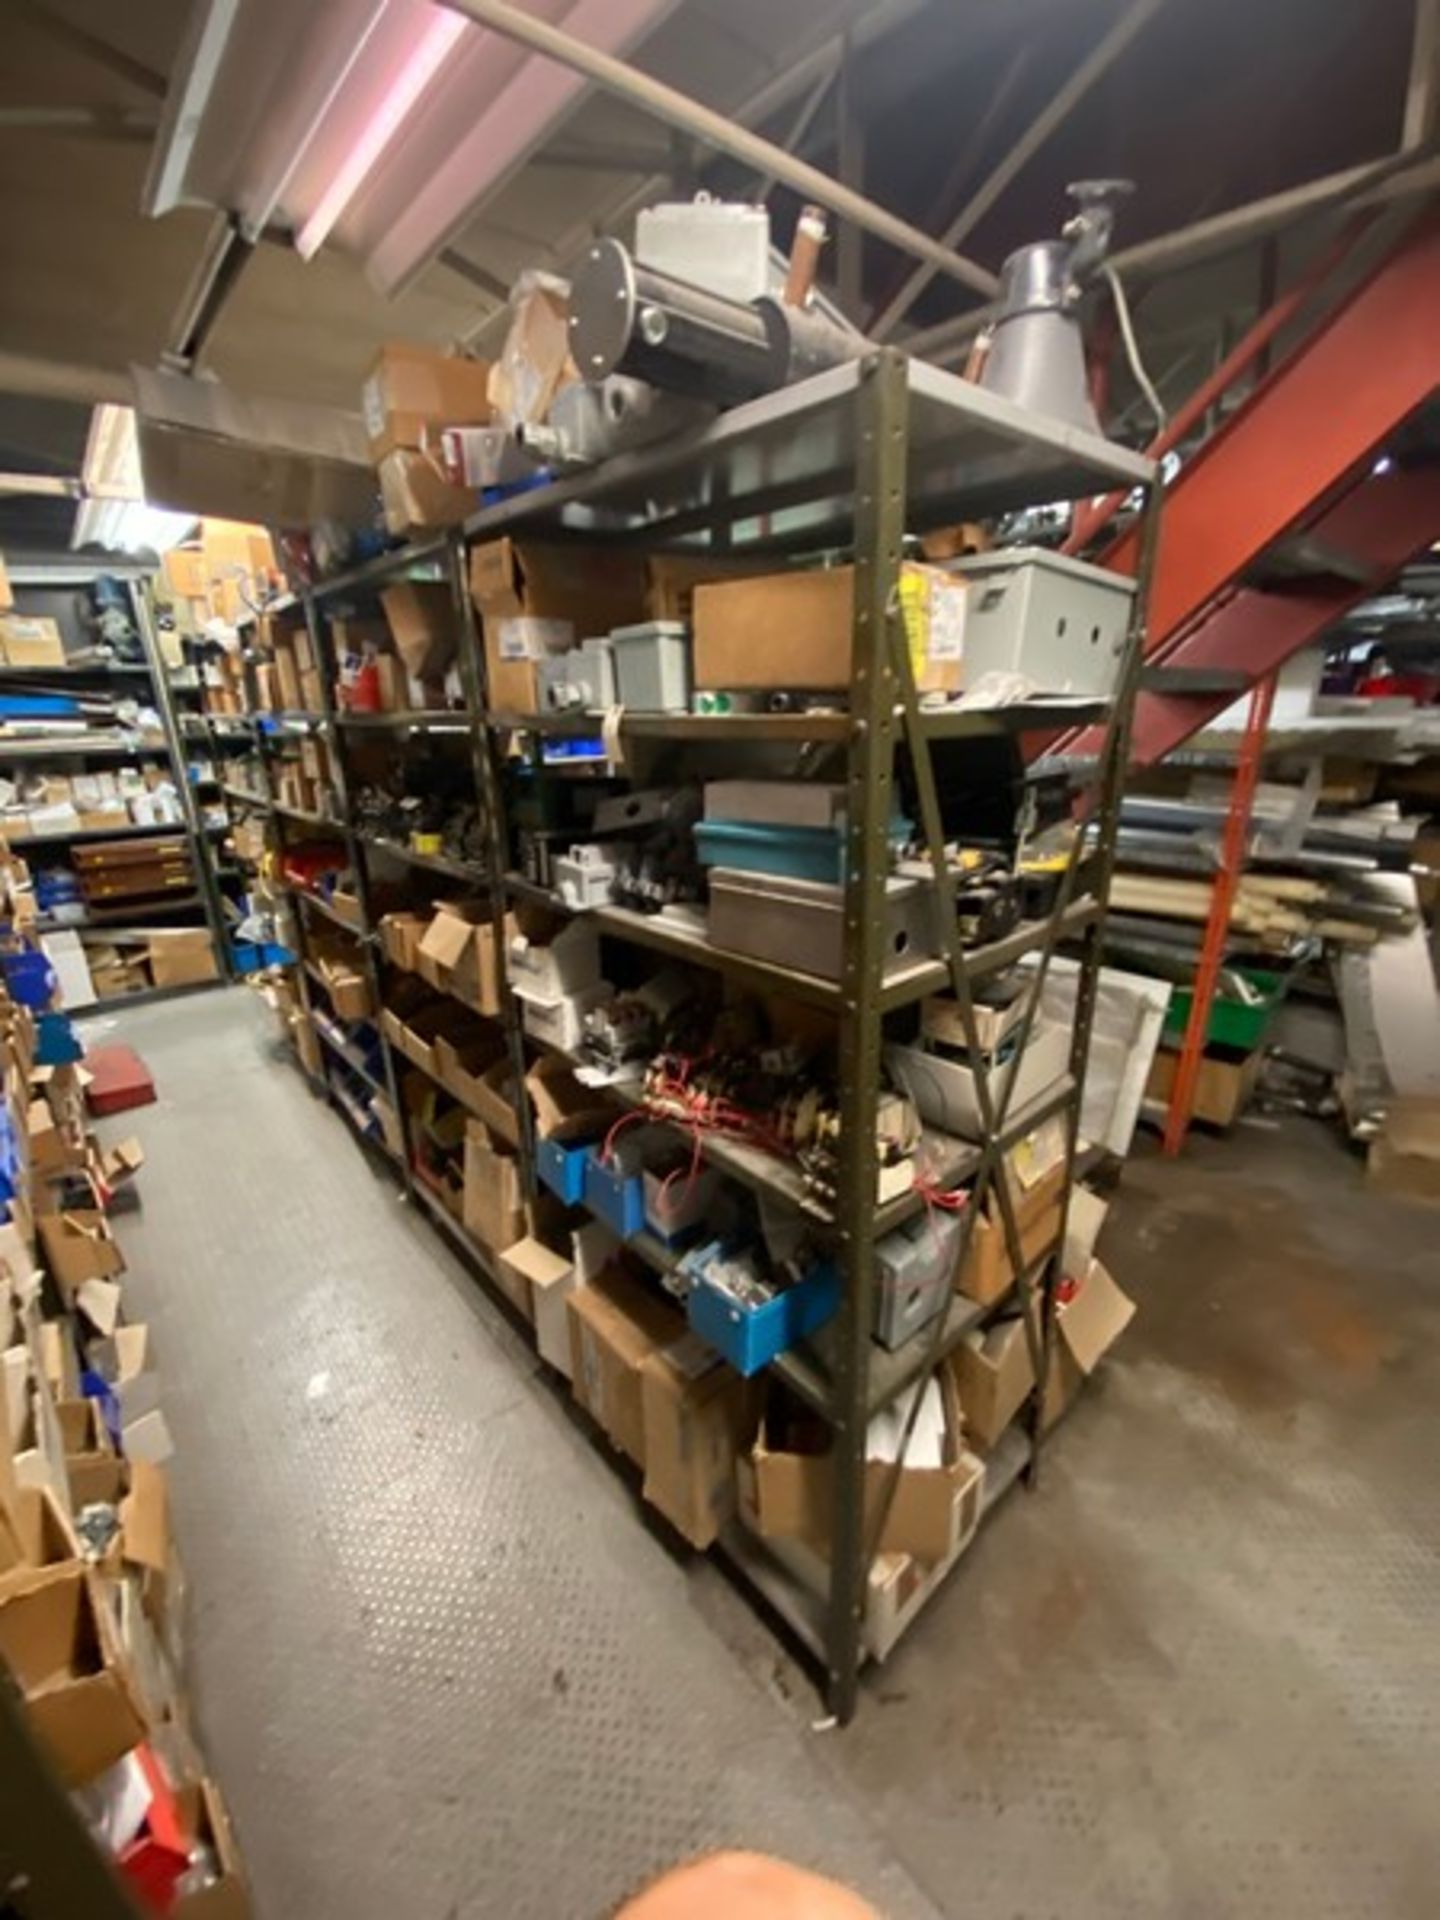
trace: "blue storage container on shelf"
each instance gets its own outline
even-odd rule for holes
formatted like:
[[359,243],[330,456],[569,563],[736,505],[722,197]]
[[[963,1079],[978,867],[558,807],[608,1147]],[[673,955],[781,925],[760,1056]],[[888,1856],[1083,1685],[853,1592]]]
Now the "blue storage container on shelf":
[[584,1200],[586,1167],[594,1146],[593,1142],[566,1142],[554,1139],[541,1139],[536,1142],[536,1168],[539,1179],[566,1205],[578,1205]]
[[640,1232],[645,1224],[643,1174],[638,1171],[628,1173],[613,1160],[606,1162],[601,1159],[601,1149],[593,1147],[587,1153],[584,1165],[584,1204],[623,1239]]
[[[700,864],[836,884],[845,880],[845,832],[843,820],[830,827],[805,827],[723,820],[699,820],[693,830]],[[889,826],[892,851],[898,851],[910,837],[911,823],[897,815]]]
[[58,986],[57,976],[47,956],[39,950],[26,950],[16,953],[0,955],[0,966],[11,996],[22,1005],[32,1009],[41,1009],[48,1005]]
[[828,1321],[837,1310],[840,1299],[840,1273],[831,1261],[818,1261],[803,1278],[756,1307],[746,1306],[708,1279],[707,1268],[725,1252],[721,1242],[713,1241],[687,1255],[680,1270],[691,1282],[687,1303],[688,1321],[693,1330],[719,1351],[741,1375],[749,1378]]

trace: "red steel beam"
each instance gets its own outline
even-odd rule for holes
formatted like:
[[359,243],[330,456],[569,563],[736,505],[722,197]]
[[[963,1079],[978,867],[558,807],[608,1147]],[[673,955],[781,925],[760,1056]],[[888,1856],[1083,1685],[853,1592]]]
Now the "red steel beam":
[[[1399,426],[1432,397],[1440,380],[1440,222],[1430,215],[1295,355],[1288,359],[1191,460],[1167,496],[1148,618],[1153,650],[1163,645],[1282,537],[1312,517],[1316,506],[1355,473],[1362,472]],[[1138,538],[1132,530],[1106,555],[1106,565],[1134,573]]]
[[[1368,476],[1309,525],[1305,532],[1336,552],[1367,563],[1368,578],[1362,582],[1312,578],[1269,589],[1238,586],[1207,607],[1203,615],[1149,656],[1168,666],[1240,670],[1258,679],[1324,632],[1353,607],[1392,580],[1402,567],[1440,537],[1440,466],[1398,467]],[[1131,745],[1131,764],[1152,765],[1231,704],[1234,696],[1144,694],[1138,700]],[[1092,729],[1081,734],[1070,751],[1096,752],[1101,735]]]

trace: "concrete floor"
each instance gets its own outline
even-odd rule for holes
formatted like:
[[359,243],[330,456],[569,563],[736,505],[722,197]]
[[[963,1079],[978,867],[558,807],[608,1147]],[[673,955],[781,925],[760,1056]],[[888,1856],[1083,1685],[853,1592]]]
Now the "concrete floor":
[[178,1533],[192,1582],[191,1664],[199,1726],[238,1821],[263,1920],[598,1915],[662,1865],[716,1843],[761,1846],[850,1879],[888,1915],[1051,1916],[1431,1916],[1440,1879],[1432,1785],[1440,1771],[1440,1510],[1434,1470],[1440,1371],[1440,1279],[1434,1211],[1378,1203],[1345,1153],[1318,1124],[1255,1122],[1169,1166],[1143,1148],[1129,1167],[1103,1250],[1142,1312],[1052,1450],[1041,1490],[1009,1500],[893,1661],[871,1677],[854,1727],[818,1732],[814,1688],[710,1561],[671,1552],[498,1311],[270,1049],[268,1024],[248,996],[229,991],[90,1022],[140,1047],[158,1078],[160,1104],[133,1117],[147,1147],[143,1214],[124,1223],[131,1311],[153,1321],[179,1451],[173,1470]]

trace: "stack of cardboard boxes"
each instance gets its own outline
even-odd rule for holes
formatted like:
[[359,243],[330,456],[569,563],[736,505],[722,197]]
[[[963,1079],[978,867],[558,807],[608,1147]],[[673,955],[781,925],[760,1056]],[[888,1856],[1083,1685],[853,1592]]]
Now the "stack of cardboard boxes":
[[449,355],[419,344],[396,342],[383,347],[361,392],[362,411],[372,461],[375,465],[387,529],[398,536],[460,525],[478,504],[474,488],[450,481],[439,459],[439,436],[446,427],[484,427],[492,420],[489,362]]
[[144,1159],[134,1138],[103,1152],[86,1125],[86,1066],[76,1058],[40,1065],[35,1016],[0,993],[0,1195],[0,1357],[6,1425],[0,1436],[0,1655],[20,1696],[32,1737],[64,1788],[81,1795],[84,1818],[145,1912],[244,1920],[250,1905],[224,1807],[193,1738],[183,1679],[184,1576],[172,1536],[166,1462],[170,1452],[150,1327],[126,1317],[126,1261],[110,1224]]
[[245,523],[208,519],[202,521],[199,543],[170,549],[162,558],[163,579],[182,629],[199,634],[215,619],[232,628],[254,615],[280,581],[271,537],[263,528]]
[[183,825],[185,812],[168,768],[139,765],[90,773],[67,774],[48,770],[20,777],[14,784],[13,796],[0,811],[0,828],[11,841],[32,837],[59,837],[86,832],[104,832],[136,826]]

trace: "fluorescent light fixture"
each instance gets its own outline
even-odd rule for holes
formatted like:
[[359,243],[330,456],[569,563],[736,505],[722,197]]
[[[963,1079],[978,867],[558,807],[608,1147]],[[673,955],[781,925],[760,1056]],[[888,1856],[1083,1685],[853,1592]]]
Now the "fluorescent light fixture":
[[110,552],[135,554],[150,553],[161,554],[184,539],[196,523],[192,514],[151,507],[143,500],[105,499],[89,498],[79,505],[70,544],[72,550],[94,545]]
[[308,261],[319,249],[469,25],[463,16],[448,9],[436,12],[329,185],[295,237],[297,251]]

